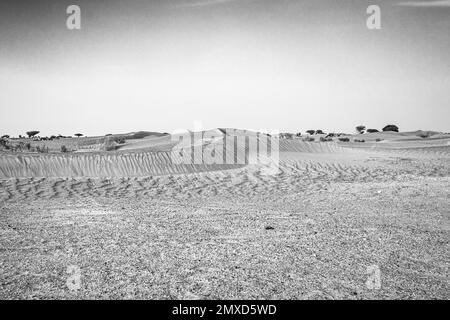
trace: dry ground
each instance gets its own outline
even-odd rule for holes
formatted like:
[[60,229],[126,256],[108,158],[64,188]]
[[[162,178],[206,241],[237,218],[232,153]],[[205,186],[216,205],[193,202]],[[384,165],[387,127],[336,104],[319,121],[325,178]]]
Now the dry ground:
[[[251,166],[220,170],[144,176],[112,177],[4,177],[0,182],[0,298],[7,299],[97,298],[204,299],[450,299],[449,282],[450,146],[421,145],[412,147],[343,148],[320,144],[298,142],[298,145],[282,145],[280,172],[267,175],[261,167]],[[366,285],[372,275],[367,268],[380,268],[381,288]],[[79,290],[70,285],[75,270],[80,273]],[[4,174],[13,172],[15,167],[10,167]]]

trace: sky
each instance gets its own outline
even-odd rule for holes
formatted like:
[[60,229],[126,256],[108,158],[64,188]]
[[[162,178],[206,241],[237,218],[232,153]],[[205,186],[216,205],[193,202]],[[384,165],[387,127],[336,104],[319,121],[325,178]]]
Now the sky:
[[[88,136],[144,130],[167,132],[179,129],[194,129],[194,123],[201,123],[203,129],[222,127],[285,132],[304,132],[309,129],[321,129],[327,132],[354,132],[357,124],[379,129],[388,124],[397,124],[402,131],[423,130],[450,131],[450,1],[350,0],[165,0],[155,1],[133,0],[41,0],[37,1],[1,0],[0,5],[0,134],[20,135],[30,130],[40,130],[42,135],[83,133]],[[73,3],[81,7],[81,30],[68,30],[66,26],[66,8]],[[367,7],[374,4],[381,7],[381,30],[369,30],[366,25]]]

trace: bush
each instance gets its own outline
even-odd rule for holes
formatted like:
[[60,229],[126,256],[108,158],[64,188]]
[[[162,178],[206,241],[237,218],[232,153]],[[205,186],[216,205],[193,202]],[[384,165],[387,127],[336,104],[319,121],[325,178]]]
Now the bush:
[[320,137],[320,141],[323,142],[331,142],[332,140],[332,138],[328,137]]
[[430,132],[422,132],[416,136],[418,136],[419,137],[424,138],[428,138],[433,134]]
[[315,132],[315,130],[308,130],[306,131],[309,135],[313,135]]
[[308,136],[309,137],[304,137],[306,138],[302,141],[311,142],[315,141],[315,138]]
[[369,133],[376,133],[380,131],[376,129],[375,129],[367,129],[366,132]]
[[360,134],[363,134],[366,128],[365,126],[361,125],[360,125],[356,127],[356,131]]
[[103,147],[105,151],[113,151],[119,148],[118,147],[118,146],[115,140],[116,140],[116,138],[110,137],[106,138],[105,137],[104,145]]
[[127,140],[123,137],[118,137],[113,140],[118,144],[124,144],[126,141]]
[[383,130],[383,132],[389,131],[394,132],[399,132],[399,128],[395,125],[389,125],[385,126],[382,130]]
[[61,145],[61,152],[65,153],[69,151],[68,150],[66,146],[65,145]]
[[293,139],[293,136],[295,136],[291,133],[283,133],[279,136],[282,138],[287,139]]
[[363,139],[354,139],[354,142],[364,143],[366,141]]
[[324,134],[324,132],[323,131],[319,129],[320,130],[316,130],[315,133],[316,134]]
[[349,138],[345,137],[342,137],[338,138],[339,141],[344,142],[348,142],[351,140]]

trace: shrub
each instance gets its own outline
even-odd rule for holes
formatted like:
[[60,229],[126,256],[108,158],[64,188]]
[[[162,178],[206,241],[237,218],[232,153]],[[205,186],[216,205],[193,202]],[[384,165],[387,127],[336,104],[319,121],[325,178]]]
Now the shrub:
[[124,144],[126,141],[127,140],[123,137],[118,137],[113,140],[118,144]]
[[369,133],[376,133],[380,131],[376,129],[375,129],[367,129],[366,132]]
[[297,137],[301,137],[302,134],[300,132],[296,133],[295,137],[296,136]]
[[316,130],[315,133],[316,134],[324,134],[324,132],[323,131],[319,129],[320,130]]
[[356,131],[360,134],[363,134],[366,128],[365,126],[361,125],[360,125],[356,127]]
[[395,132],[399,132],[399,128],[395,125],[388,125],[386,126],[382,129],[384,132],[388,131]]
[[420,133],[416,136],[423,138],[428,138],[433,134],[430,132],[422,132]]
[[351,140],[349,138],[345,137],[342,137],[338,138],[339,141],[344,142],[348,142]]
[[309,137],[304,137],[306,138],[302,141],[310,142],[315,141],[315,138],[308,136]]
[[61,152],[65,153],[69,151],[68,150],[66,146],[65,145],[61,145]]
[[41,147],[42,148],[37,147],[37,152],[42,153],[48,153],[49,151],[49,147],[46,147],[45,145]]
[[118,147],[118,146],[115,140],[116,140],[116,138],[110,137],[106,138],[105,137],[104,145],[103,147],[105,151],[113,151],[117,149]]
[[354,142],[364,143],[366,141],[363,139],[354,139]]
[[320,137],[320,141],[323,142],[328,142],[332,141],[332,138],[328,137]]
[[315,130],[308,130],[306,131],[309,135],[313,135],[315,132]]

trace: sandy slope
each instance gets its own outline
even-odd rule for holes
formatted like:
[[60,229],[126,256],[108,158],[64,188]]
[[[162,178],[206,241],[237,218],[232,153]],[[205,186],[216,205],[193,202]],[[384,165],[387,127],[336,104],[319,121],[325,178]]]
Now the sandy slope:
[[[360,144],[313,143],[285,140],[280,143],[280,164],[276,172],[267,171],[265,165],[178,165],[171,163],[168,151],[149,152],[149,141],[139,142],[139,149],[106,153],[12,157],[0,156],[0,209],[1,280],[0,298],[212,298],[351,298],[450,298],[448,277],[450,192],[450,146],[421,141],[411,145],[378,144],[374,147]],[[81,274],[81,288],[77,291],[68,290],[66,269],[72,265],[79,266]],[[367,288],[367,268],[374,265],[381,269],[381,286],[380,290]],[[166,138],[158,139],[158,144],[168,146]]]

